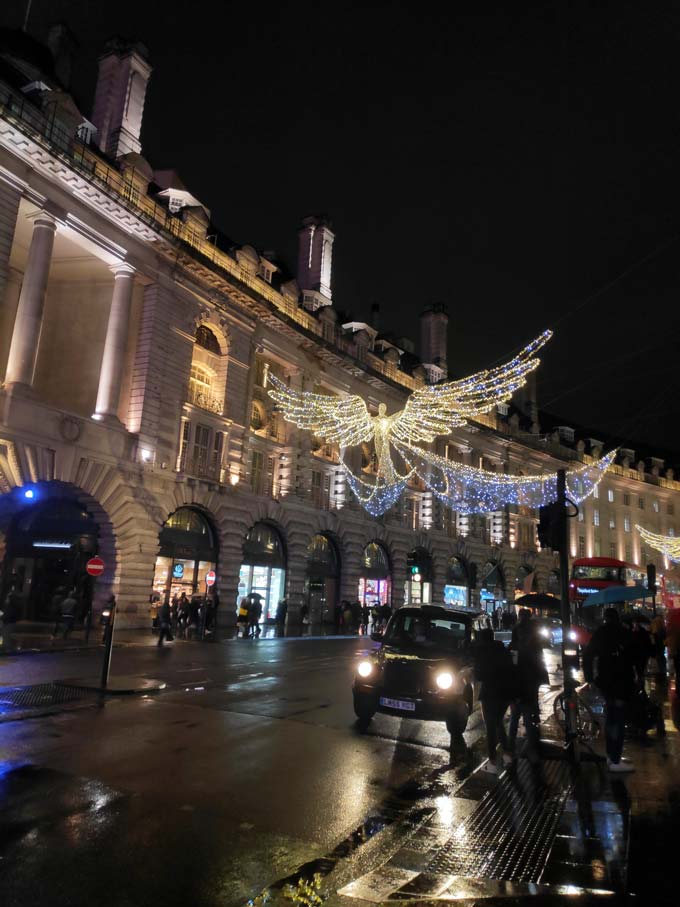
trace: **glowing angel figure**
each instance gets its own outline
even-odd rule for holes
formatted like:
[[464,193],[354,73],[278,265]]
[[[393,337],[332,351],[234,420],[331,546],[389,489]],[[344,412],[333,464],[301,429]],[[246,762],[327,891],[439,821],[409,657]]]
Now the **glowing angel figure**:
[[385,404],[380,403],[377,416],[371,416],[364,400],[356,395],[340,398],[293,390],[272,375],[269,395],[278,405],[285,419],[329,442],[349,447],[374,440],[378,465],[376,483],[388,485],[403,481],[393,465],[390,444],[411,446],[431,442],[439,435],[448,435],[454,428],[462,426],[480,414],[488,413],[496,404],[509,400],[514,392],[526,383],[527,375],[537,367],[540,361],[534,354],[551,338],[551,331],[545,331],[509,362],[501,366],[479,372],[463,379],[425,387],[414,392],[408,399],[404,408],[388,416]]
[[636,524],[636,529],[644,541],[656,550],[662,553],[674,562],[680,562],[680,538],[673,536],[665,536],[651,532]]

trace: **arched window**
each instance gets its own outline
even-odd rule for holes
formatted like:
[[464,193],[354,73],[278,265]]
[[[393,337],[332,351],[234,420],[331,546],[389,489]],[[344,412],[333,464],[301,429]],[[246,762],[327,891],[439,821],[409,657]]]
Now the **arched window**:
[[213,378],[213,374],[211,370],[199,364],[195,364],[191,366],[190,381],[195,391],[209,394],[212,388]]
[[334,545],[326,535],[318,534],[313,537],[308,546],[307,551],[308,566],[307,567],[308,573],[312,573],[327,576],[337,576],[339,572],[338,565],[338,556]]
[[261,405],[257,402],[253,402],[251,412],[250,426],[253,431],[259,431],[264,428],[266,421],[265,413]]
[[389,559],[385,549],[380,543],[372,542],[365,547],[362,558],[365,576],[373,576],[382,578],[388,576],[390,572]]
[[209,351],[218,355],[221,355],[221,351],[219,343],[214,333],[209,328],[204,325],[201,325],[196,329],[195,340],[198,345]]

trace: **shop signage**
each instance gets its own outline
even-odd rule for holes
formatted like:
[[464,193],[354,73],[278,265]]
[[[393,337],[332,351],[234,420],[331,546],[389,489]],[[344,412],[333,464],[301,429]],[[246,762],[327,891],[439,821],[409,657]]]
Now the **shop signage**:
[[207,586],[209,587],[213,586],[216,580],[216,574],[214,570],[210,570],[206,575],[205,580]]
[[600,590],[596,588],[582,587],[577,587],[576,590],[577,594],[586,595],[593,594],[599,592]]
[[184,564],[180,563],[176,563],[173,567],[173,579],[182,579],[184,575]]
[[100,557],[96,556],[86,562],[86,572],[91,576],[99,576],[103,573],[105,565],[103,560]]

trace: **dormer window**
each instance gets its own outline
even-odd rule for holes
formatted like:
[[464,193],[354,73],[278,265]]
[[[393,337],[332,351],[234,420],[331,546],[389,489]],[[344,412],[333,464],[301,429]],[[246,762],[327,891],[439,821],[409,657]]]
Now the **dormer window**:
[[266,282],[271,284],[273,274],[273,270],[270,266],[263,262],[261,262],[258,271],[260,277]]
[[180,211],[184,205],[184,201],[182,197],[177,195],[168,195],[168,208],[171,213],[176,213]]

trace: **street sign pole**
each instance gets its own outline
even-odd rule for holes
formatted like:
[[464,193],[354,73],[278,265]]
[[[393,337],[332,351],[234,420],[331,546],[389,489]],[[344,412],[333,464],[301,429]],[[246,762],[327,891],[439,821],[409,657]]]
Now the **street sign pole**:
[[559,534],[560,589],[561,597],[561,613],[563,629],[562,657],[563,682],[564,686],[563,695],[565,717],[566,737],[565,744],[569,755],[578,763],[579,757],[577,742],[577,713],[578,705],[575,689],[575,683],[572,672],[576,650],[570,635],[571,618],[569,598],[568,523],[566,488],[566,471],[561,469],[557,471],[558,512],[559,516],[558,530]]

